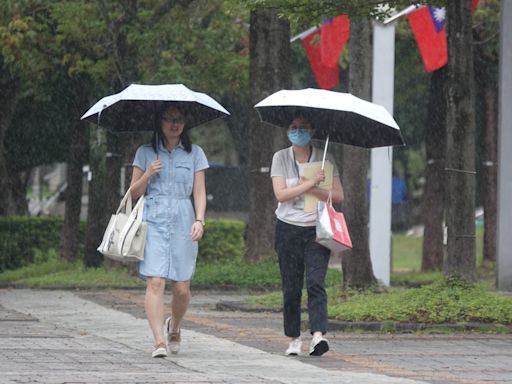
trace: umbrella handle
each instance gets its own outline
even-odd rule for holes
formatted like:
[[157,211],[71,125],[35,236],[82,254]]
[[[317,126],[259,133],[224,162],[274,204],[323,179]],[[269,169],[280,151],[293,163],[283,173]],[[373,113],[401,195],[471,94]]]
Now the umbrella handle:
[[108,107],[106,106],[108,105],[104,104],[101,109],[98,113],[97,124],[98,128],[100,125],[100,120],[102,111],[106,108]]
[[158,131],[156,131],[155,134],[155,139],[156,143],[155,141],[156,153],[156,160],[160,159],[159,158],[159,144]]
[[323,156],[321,169],[324,170],[325,161],[326,159],[327,151],[329,140],[329,135],[327,135],[326,142],[325,144]]

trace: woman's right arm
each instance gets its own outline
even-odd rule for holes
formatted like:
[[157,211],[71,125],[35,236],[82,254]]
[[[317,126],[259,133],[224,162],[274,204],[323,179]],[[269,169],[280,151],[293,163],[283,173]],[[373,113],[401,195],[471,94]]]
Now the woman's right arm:
[[131,182],[130,186],[131,190],[131,194],[132,200],[136,200],[145,193],[149,179],[144,171],[137,167],[133,167]]
[[325,176],[323,171],[319,171],[313,178],[309,179],[303,179],[295,186],[291,187],[287,187],[285,178],[281,176],[276,176],[272,177],[272,182],[274,194],[277,200],[282,203],[293,199],[307,192],[311,189],[315,187],[319,182],[324,180]]
[[132,176],[130,185],[131,191],[131,196],[133,200],[137,200],[140,196],[144,195],[150,178],[156,173],[160,171],[162,166],[160,160],[155,160],[150,163],[150,165],[146,171],[144,171],[136,166],[133,167]]

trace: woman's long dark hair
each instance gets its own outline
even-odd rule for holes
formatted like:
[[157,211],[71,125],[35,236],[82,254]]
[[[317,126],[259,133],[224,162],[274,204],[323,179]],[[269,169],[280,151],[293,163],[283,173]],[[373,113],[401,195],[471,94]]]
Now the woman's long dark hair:
[[[173,102],[164,102],[160,107],[155,115],[154,127],[152,139],[151,144],[155,153],[158,153],[158,146],[161,141],[165,147],[166,145],[166,139],[162,131],[161,125],[162,121],[163,114],[170,108],[175,108],[181,112],[184,117],[186,117],[186,109],[181,105],[177,103]],[[180,136],[181,142],[187,152],[190,153],[192,148],[192,144],[187,132],[184,128]]]

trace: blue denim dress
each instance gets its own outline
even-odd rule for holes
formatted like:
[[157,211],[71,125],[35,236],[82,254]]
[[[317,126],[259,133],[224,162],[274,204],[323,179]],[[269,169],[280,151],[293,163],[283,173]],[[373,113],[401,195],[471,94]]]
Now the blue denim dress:
[[[159,148],[158,156],[162,163],[162,168],[159,174],[153,175],[149,181],[145,194],[145,203],[143,219],[148,227],[144,260],[138,264],[138,271],[141,277],[160,277],[175,281],[186,281],[191,279],[194,273],[198,250],[198,243],[191,240],[191,228],[195,220],[195,214],[191,199],[195,172],[203,170],[209,167],[206,157],[202,149],[196,145],[192,145],[192,150],[189,154],[180,143],[171,153],[161,144]],[[145,171],[152,161],[156,160],[157,156],[151,145],[141,145],[137,151],[132,165]]]

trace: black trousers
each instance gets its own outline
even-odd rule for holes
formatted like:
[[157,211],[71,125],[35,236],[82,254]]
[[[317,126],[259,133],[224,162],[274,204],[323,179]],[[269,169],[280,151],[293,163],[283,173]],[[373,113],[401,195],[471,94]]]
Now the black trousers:
[[315,242],[316,234],[316,227],[302,227],[293,225],[277,220],[275,236],[275,249],[278,255],[282,286],[284,305],[283,315],[285,335],[291,337],[299,337],[301,325],[301,298],[305,272],[306,276],[306,283],[308,299],[308,309],[310,328],[311,333],[318,331],[326,334],[328,321],[327,314],[327,296],[325,288],[325,278],[329,262],[330,250]]

